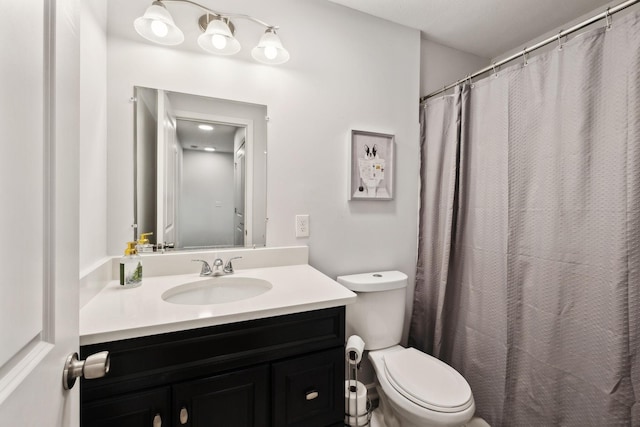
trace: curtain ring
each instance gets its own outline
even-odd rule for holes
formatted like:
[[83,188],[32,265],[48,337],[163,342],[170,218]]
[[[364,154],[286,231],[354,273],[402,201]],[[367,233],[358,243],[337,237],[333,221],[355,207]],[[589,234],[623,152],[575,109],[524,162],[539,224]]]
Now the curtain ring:
[[528,53],[526,48],[524,49],[523,50],[523,54],[522,52],[523,58],[523,66],[527,66],[528,64]]
[[494,62],[492,63],[493,73],[494,77],[498,77],[498,74],[496,68],[496,62]]
[[610,12],[610,7],[606,10],[605,14],[606,24],[606,31],[608,31],[611,29],[612,21],[612,16]]
[[562,34],[563,30],[561,30],[558,34],[557,38],[558,42],[558,50],[562,50],[563,49],[563,45],[561,39]]

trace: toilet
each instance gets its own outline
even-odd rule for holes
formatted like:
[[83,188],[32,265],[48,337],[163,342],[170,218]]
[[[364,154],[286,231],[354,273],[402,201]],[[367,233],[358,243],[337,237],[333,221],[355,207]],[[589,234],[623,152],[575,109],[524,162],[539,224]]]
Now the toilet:
[[376,375],[376,387],[380,400],[379,408],[374,412],[373,420],[383,418],[385,427],[447,427],[464,426],[471,421],[476,408],[470,386],[461,374],[445,363],[413,348],[405,348],[400,345],[404,320],[407,275],[397,271],[384,272],[359,274],[338,277],[337,281],[357,294],[356,302],[346,307],[346,336],[358,335],[363,339]]

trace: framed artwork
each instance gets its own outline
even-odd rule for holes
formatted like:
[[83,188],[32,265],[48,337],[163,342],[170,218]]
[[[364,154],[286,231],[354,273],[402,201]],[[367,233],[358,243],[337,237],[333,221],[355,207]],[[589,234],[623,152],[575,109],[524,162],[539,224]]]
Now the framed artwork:
[[394,158],[394,135],[363,131],[351,130],[350,166],[349,200],[393,200]]

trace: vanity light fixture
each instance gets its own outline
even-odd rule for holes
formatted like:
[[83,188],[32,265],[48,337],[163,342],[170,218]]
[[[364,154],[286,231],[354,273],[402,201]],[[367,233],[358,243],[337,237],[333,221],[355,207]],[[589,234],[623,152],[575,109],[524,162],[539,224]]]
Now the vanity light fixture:
[[260,62],[275,65],[284,63],[289,60],[289,52],[283,47],[279,37],[273,28],[268,28],[261,38],[258,46],[254,47],[251,53],[253,58]]
[[211,147],[206,147],[205,146],[204,151],[213,152],[215,151],[215,148]]
[[137,32],[146,39],[159,44],[168,45],[177,45],[182,43],[184,39],[184,35],[180,29],[176,26],[171,15],[164,5],[159,1],[155,1],[148,7],[143,16],[137,18],[134,22],[134,26]]
[[212,131],[214,130],[214,126],[206,124],[201,124],[197,126],[200,130],[207,131]]
[[205,32],[199,36],[197,41],[199,46],[204,50],[211,53],[225,55],[232,55],[240,51],[241,45],[234,36],[235,28],[228,18],[224,18],[220,16],[204,15],[199,20],[199,27]]
[[223,55],[232,55],[240,51],[241,45],[235,37],[235,27],[230,19],[245,19],[266,27],[266,31],[262,36],[258,44],[251,52],[253,59],[263,63],[273,65],[285,63],[289,60],[290,56],[276,32],[280,28],[248,15],[217,12],[190,0],[156,0],[147,9],[143,16],[138,18],[134,22],[134,26],[137,32],[146,39],[159,44],[168,45],[178,45],[184,41],[184,34],[175,24],[164,2],[176,2],[187,3],[200,8],[206,13],[198,19],[198,24],[202,32],[197,41],[199,46],[204,50],[211,53]]

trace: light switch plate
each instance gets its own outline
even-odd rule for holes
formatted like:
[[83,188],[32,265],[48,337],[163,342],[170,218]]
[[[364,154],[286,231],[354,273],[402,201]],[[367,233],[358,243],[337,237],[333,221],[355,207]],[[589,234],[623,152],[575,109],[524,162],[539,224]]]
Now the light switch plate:
[[296,237],[308,237],[309,235],[309,216],[308,214],[306,215],[296,215]]

